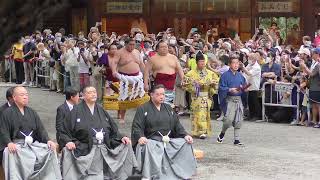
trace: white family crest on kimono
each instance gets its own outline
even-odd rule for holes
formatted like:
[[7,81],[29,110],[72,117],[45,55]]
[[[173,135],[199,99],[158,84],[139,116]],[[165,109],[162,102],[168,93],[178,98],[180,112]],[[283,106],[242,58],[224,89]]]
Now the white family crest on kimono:
[[[117,73],[117,77],[120,81],[119,97],[118,100],[123,101],[129,98],[129,100],[131,100],[137,98],[138,96],[141,98],[145,95],[143,79],[143,75],[140,71],[138,76],[130,76]],[[131,94],[129,93],[129,84],[131,84],[132,85]],[[128,95],[130,94],[130,96]]]

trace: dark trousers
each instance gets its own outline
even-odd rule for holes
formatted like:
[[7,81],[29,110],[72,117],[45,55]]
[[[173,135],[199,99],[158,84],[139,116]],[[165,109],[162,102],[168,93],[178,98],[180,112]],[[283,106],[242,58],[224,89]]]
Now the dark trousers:
[[218,94],[214,94],[216,95],[213,95],[213,105],[212,110],[215,111],[220,111],[219,101],[218,98]]
[[24,80],[24,69],[23,62],[18,61],[14,61],[15,65],[16,75],[16,82],[17,84],[21,84]]
[[257,117],[257,118],[261,118],[261,103],[260,103],[258,95],[259,95],[259,91],[249,91],[248,94],[248,100],[249,112],[250,118]]
[[243,106],[245,109],[248,108],[248,93],[247,92],[243,92],[241,96],[241,98]]

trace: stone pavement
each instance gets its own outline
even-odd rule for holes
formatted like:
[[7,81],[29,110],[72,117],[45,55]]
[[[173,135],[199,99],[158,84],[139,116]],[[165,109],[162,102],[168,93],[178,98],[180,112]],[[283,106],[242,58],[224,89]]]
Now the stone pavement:
[[[195,139],[194,148],[203,150],[205,154],[205,158],[198,161],[198,170],[197,175],[192,179],[199,180],[293,180],[315,180],[320,179],[318,176],[320,161],[320,129],[309,128],[305,127],[295,127],[284,124],[264,123],[244,122],[241,131],[242,142],[245,143],[245,147],[237,147],[233,146],[233,129],[229,129],[227,133],[223,144],[217,144],[215,140],[217,135],[221,129],[222,122],[212,121],[213,125],[214,136],[204,140]],[[43,91],[38,88],[31,88],[29,93],[30,95],[30,106],[38,112],[51,138],[55,138],[55,119],[56,109],[64,100],[64,96],[55,92]],[[130,135],[131,124],[135,111],[130,109],[126,117],[127,124],[123,126],[119,126],[120,131]],[[0,100],[1,104],[5,102],[5,93],[7,84],[0,84]],[[187,130],[190,130],[191,123],[188,117],[184,117],[180,120]],[[116,113],[111,111],[110,113],[112,117],[116,117]]]

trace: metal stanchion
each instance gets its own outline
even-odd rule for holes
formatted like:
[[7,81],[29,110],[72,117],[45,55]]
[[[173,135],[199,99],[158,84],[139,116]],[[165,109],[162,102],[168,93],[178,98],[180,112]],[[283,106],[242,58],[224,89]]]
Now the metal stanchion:
[[[293,105],[292,102],[288,105],[289,104],[282,104],[279,102],[277,97],[277,102],[275,103],[272,102],[273,86],[272,84],[268,82],[265,82],[262,87],[262,121],[270,122],[265,112],[266,110],[266,106],[273,107],[285,107],[296,108],[296,114],[298,119],[299,115],[299,111],[300,87],[296,84],[287,83],[277,82],[274,86],[275,86],[275,90],[273,90],[277,92],[277,96],[280,91],[292,91],[293,87],[296,87],[297,89],[297,94],[296,92],[297,100],[297,105]],[[270,99],[269,103],[267,103],[265,102],[266,94],[266,87],[264,87],[268,84],[270,84]],[[294,94],[290,95],[293,96],[294,96]]]

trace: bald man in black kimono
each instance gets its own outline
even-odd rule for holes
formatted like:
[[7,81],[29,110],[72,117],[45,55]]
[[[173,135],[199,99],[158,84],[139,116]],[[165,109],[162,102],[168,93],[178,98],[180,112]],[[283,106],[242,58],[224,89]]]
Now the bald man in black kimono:
[[[23,87],[17,87],[13,88],[13,96],[14,104],[13,104],[3,112],[0,121],[0,150],[4,150],[3,163],[6,179],[10,177],[14,177],[18,179],[31,179],[33,178],[46,179],[43,177],[55,179],[61,177],[57,158],[54,152],[56,148],[55,143],[49,139],[48,134],[43,125],[38,115],[34,110],[27,106],[29,98],[27,90]],[[31,168],[33,170],[27,170]]]
[[83,101],[73,108],[70,114],[64,122],[64,126],[63,131],[60,132],[60,139],[66,147],[63,149],[62,172],[64,180],[83,179],[91,179],[98,180],[104,177],[107,177],[111,179],[125,179],[132,174],[132,169],[137,165],[131,145],[131,142],[129,138],[120,134],[116,124],[106,111],[101,106],[96,103],[97,97],[97,92],[95,88],[90,86],[83,89]]
[[132,128],[132,134],[133,146],[136,147],[136,155],[139,167],[138,168],[144,179],[158,179],[162,180],[173,179],[189,179],[195,173],[196,167],[196,161],[194,157],[192,147],[193,139],[185,130],[181,124],[176,114],[168,104],[164,103],[165,95],[165,90],[163,85],[156,85],[151,92],[151,100],[138,108],[133,121]]

